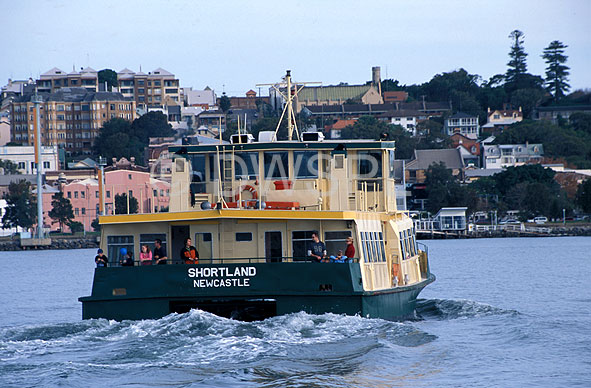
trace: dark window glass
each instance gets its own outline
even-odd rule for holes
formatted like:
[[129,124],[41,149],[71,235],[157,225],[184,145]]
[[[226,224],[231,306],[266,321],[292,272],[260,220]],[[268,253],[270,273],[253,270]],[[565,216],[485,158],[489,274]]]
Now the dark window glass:
[[236,179],[256,179],[258,176],[259,167],[258,162],[258,152],[245,152],[243,153],[236,153],[234,161],[235,175]]
[[314,151],[294,151],[294,162],[295,178],[318,178],[318,153]]
[[378,178],[382,177],[382,166],[381,151],[358,151],[358,158],[359,159],[358,166],[358,171],[361,178]]
[[339,250],[344,254],[347,245],[346,242],[347,237],[351,237],[351,231],[332,231],[328,232],[325,232],[325,243],[328,256],[329,255],[337,255]]
[[236,241],[239,242],[245,242],[252,241],[252,233],[250,232],[237,232],[236,235]]
[[151,251],[153,252],[154,250],[154,243],[156,239],[160,239],[162,242],[162,246],[166,252],[166,234],[141,234],[140,237],[140,247],[141,249],[141,245],[147,245],[149,246]]
[[288,151],[282,151],[280,152],[264,152],[264,169],[266,178],[287,178],[289,169],[288,168]]
[[307,256],[308,245],[310,244],[312,236],[313,230],[307,231],[292,231],[292,257],[296,260],[306,260]]
[[134,236],[108,236],[107,241],[107,255],[111,264],[115,266],[119,266],[119,260],[122,259],[122,255],[120,253],[121,248],[126,248],[127,252],[134,258]]

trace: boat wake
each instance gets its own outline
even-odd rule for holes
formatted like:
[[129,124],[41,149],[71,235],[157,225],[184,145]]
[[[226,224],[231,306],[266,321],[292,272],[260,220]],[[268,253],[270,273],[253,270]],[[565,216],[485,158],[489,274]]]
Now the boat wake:
[[418,318],[426,320],[448,320],[479,317],[494,315],[515,315],[520,314],[514,310],[506,310],[486,304],[468,300],[429,299],[417,299],[416,312]]

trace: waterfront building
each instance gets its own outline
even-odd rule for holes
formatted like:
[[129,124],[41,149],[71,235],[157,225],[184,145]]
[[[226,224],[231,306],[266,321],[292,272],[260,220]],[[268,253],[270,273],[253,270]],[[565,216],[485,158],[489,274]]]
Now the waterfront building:
[[527,144],[512,144],[498,145],[484,144],[482,147],[482,158],[483,162],[482,167],[485,169],[496,169],[519,166],[532,163],[541,163],[543,156],[543,144]]
[[478,139],[480,131],[480,127],[478,121],[478,117],[476,116],[467,114],[462,112],[458,112],[445,120],[444,125],[444,131],[448,136],[452,136],[453,134],[458,133],[468,138],[473,139]]

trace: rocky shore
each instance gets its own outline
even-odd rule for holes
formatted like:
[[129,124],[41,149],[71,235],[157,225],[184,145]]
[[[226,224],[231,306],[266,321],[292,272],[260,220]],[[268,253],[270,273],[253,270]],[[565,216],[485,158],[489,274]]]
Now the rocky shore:
[[30,247],[25,248],[21,247],[20,239],[16,238],[11,240],[0,240],[0,251],[15,251],[37,249],[72,249],[95,248],[99,246],[98,240],[96,236],[91,236],[89,237],[66,237],[52,238],[51,242],[51,246],[34,248]]
[[543,228],[536,232],[515,230],[498,230],[478,231],[468,232],[464,234],[448,233],[438,233],[434,234],[426,233],[420,233],[418,237],[420,239],[451,239],[458,238],[462,239],[477,238],[495,238],[518,237],[549,237],[572,236],[591,236],[591,225],[580,225],[576,226],[554,226]]

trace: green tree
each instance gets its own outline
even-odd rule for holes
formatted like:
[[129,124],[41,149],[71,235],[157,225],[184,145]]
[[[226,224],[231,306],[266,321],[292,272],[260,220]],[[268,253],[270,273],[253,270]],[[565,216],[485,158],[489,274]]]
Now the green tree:
[[427,193],[428,197],[427,210],[432,213],[435,213],[443,207],[468,207],[468,213],[473,212],[478,203],[478,197],[476,191],[472,188],[468,186],[462,185],[457,181],[457,177],[453,176],[452,171],[442,162],[431,164],[426,173],[426,178],[425,183],[427,187]]
[[[381,81],[381,86],[382,92],[393,91],[402,91],[404,90],[404,86],[400,85],[398,80],[390,79],[385,79]],[[371,85],[371,81],[367,83]]]
[[72,205],[69,199],[64,197],[62,192],[56,192],[52,197],[52,209],[48,212],[49,217],[53,220],[52,224],[57,223],[59,224],[60,230],[62,233],[64,230],[64,225],[69,225],[72,220],[74,219],[74,215]]
[[[123,193],[124,194],[115,194],[115,214],[128,214],[127,203],[127,194]],[[138,202],[135,197],[131,196],[129,199],[129,214],[134,214],[138,213]]]
[[526,88],[522,89],[518,89],[513,91],[510,98],[511,104],[515,107],[521,107],[523,112],[524,117],[528,118],[532,116],[531,115],[534,109],[542,103],[544,96],[544,91],[540,88]]
[[101,225],[99,223],[99,219],[97,218],[91,222],[91,226],[95,232],[100,232],[101,228]]
[[577,205],[586,213],[591,213],[591,179],[588,178],[580,184],[577,189],[576,198]]
[[231,101],[229,97],[224,92],[221,97],[220,100],[219,105],[221,110],[225,113],[231,108]]
[[591,114],[585,113],[575,113],[569,116],[569,122],[571,123],[572,127],[575,131],[579,131],[583,135],[591,135]]
[[3,195],[7,203],[4,214],[2,218],[3,228],[6,229],[16,227],[21,227],[25,229],[30,229],[36,222],[36,202],[31,191],[31,184],[25,180],[21,180],[18,182],[11,182],[8,188],[8,192]]
[[568,46],[559,41],[555,40],[550,43],[548,47],[545,48],[542,56],[545,60],[547,65],[546,72],[546,88],[553,96],[555,101],[562,99],[567,91],[571,88],[568,83],[569,67],[565,65],[568,57],[563,53]]
[[20,173],[18,169],[18,165],[9,160],[0,160],[0,168],[3,168],[6,175],[11,174],[15,175]]
[[103,69],[98,72],[98,80],[99,84],[102,84],[106,82],[107,84],[108,91],[112,91],[112,88],[118,86],[118,82],[117,73],[114,71],[110,69]]
[[527,67],[526,60],[527,54],[524,49],[524,35],[522,31],[518,30],[513,30],[509,36],[509,38],[513,41],[509,55],[510,59],[507,64],[508,68],[505,75],[506,85],[509,85],[509,89],[513,90],[518,89],[523,77],[527,71]]
[[149,143],[149,137],[169,137],[174,135],[175,133],[168,121],[167,116],[161,112],[153,111],[143,115],[133,121],[131,125],[131,132],[134,137],[136,137],[146,148]]
[[68,225],[72,234],[79,233],[84,231],[84,226],[81,222],[77,221],[71,221]]

